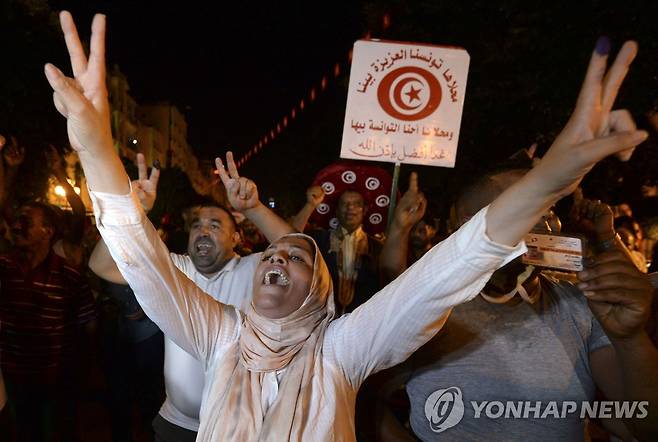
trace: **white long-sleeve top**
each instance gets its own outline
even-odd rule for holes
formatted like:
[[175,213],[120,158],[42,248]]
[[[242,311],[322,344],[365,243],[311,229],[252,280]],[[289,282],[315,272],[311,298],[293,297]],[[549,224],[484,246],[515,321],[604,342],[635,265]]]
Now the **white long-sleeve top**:
[[[166,397],[159,413],[164,419],[180,427],[197,432],[199,427],[199,417],[205,381],[205,366],[194,357],[186,352],[165,336],[164,374]],[[211,276],[206,276],[197,270],[189,255],[179,255],[170,253],[173,263],[192,281],[206,293],[222,303],[231,305],[244,309],[250,305],[253,288],[253,276],[261,257],[260,253],[254,254],[244,257],[235,256],[218,272]]]
[[[525,244],[509,247],[495,243],[486,236],[486,207],[453,235],[432,249],[414,265],[356,310],[331,322],[324,336],[321,366],[311,384],[312,398],[303,440],[354,440],[354,407],[357,390],[368,375],[402,362],[438,332],[452,307],[475,297],[495,270],[525,251]],[[239,339],[241,328],[241,315],[235,307],[224,305],[205,294],[176,268],[155,229],[145,216],[134,194],[123,196],[91,192],[98,228],[121,272],[132,288],[145,313],[179,346],[202,361],[206,368],[206,380],[197,441],[222,441],[222,428],[215,428],[216,417],[228,411],[220,409],[217,399],[225,386],[215,381],[215,374],[228,349]]]

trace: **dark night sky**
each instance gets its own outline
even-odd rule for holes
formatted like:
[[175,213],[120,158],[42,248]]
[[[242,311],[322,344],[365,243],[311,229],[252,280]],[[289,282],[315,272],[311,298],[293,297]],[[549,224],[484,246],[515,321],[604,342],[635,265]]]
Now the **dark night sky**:
[[[658,2],[654,0],[550,0],[471,0],[451,3],[438,0],[371,0],[236,2],[121,0],[47,0],[52,10],[67,9],[73,13],[83,38],[88,38],[92,14],[97,11],[108,14],[108,64],[117,63],[129,79],[133,96],[141,103],[171,100],[187,115],[190,142],[200,159],[210,159],[230,148],[239,153],[246,151],[277,123],[339,61],[345,73],[279,137],[240,171],[258,182],[263,199],[272,196],[287,200],[288,210],[296,210],[303,202],[304,190],[318,170],[338,158],[342,130],[348,75],[347,52],[369,27],[376,38],[464,46],[471,58],[456,168],[450,169],[404,165],[401,179],[403,184],[409,171],[419,171],[424,190],[438,201],[447,201],[464,183],[493,166],[518,149],[537,141],[541,150],[547,148],[570,114],[593,44],[600,35],[611,36],[614,53],[624,39],[635,38],[640,43],[640,53],[619,95],[618,104],[629,109],[642,126],[642,116],[658,105],[658,34],[657,30]],[[30,81],[2,82],[24,87],[24,95],[33,96],[48,123],[62,129],[54,109],[36,98],[51,96],[40,68],[45,60],[60,63],[65,56],[63,41],[57,46],[37,43],[50,35],[25,31],[21,45],[29,45],[30,57],[20,57]],[[657,174],[658,143],[654,132],[648,145],[627,166],[638,177]],[[383,12],[391,13],[392,25],[385,33],[378,30]],[[16,71],[4,69],[0,74],[10,78]],[[38,82],[39,90],[31,91],[31,81]],[[8,90],[2,97],[14,98]]]
[[187,115],[191,143],[200,156],[210,156],[230,146],[238,150],[251,145],[295,104],[325,72],[330,72],[335,61],[344,59],[354,40],[360,37],[365,27],[361,4],[357,1],[307,2],[303,1],[258,3],[250,2],[83,1],[53,0],[48,3],[55,9],[70,9],[82,34],[87,36],[91,16],[95,10],[108,14],[108,63],[117,63],[128,78],[133,95],[140,103],[171,99]]

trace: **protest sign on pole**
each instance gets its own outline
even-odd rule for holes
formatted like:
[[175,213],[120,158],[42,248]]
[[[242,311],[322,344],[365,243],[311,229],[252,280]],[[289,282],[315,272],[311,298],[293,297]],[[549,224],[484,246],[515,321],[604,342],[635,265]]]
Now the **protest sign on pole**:
[[358,40],[354,46],[341,151],[342,158],[448,167],[454,168],[470,57],[464,49],[459,48],[374,40]]

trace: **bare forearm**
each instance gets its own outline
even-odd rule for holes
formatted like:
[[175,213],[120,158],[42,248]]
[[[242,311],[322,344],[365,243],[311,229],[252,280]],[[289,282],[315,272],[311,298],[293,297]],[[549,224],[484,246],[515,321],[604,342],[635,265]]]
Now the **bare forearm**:
[[101,278],[117,284],[127,284],[125,278],[123,278],[106,245],[104,239],[101,238],[97,243],[90,257],[88,265],[91,271]]
[[292,227],[299,232],[303,232],[310,217],[315,209],[313,205],[307,203],[293,218],[292,223]]
[[56,177],[61,186],[65,189],[66,197],[68,202],[71,207],[73,214],[84,217],[86,210],[83,202],[79,195],[75,191],[72,185],[68,181],[66,175],[57,174]]
[[617,339],[611,339],[616,353],[622,376],[623,392],[623,397],[618,399],[628,401],[648,401],[648,417],[624,421],[635,437],[641,440],[658,440],[658,352],[651,342],[647,334],[643,332],[635,337],[623,340]]
[[552,194],[544,190],[542,180],[534,168],[520,180],[503,192],[490,206],[487,213],[487,234],[491,240],[498,243],[511,246],[517,244],[534,226],[545,212],[560,199],[561,195]]
[[603,239],[599,241],[599,246],[602,251],[610,250],[615,248],[621,251],[626,256],[628,260],[636,265],[640,271],[646,273],[646,268],[641,268],[638,266],[632,253],[627,247],[624,243],[619,235],[613,232],[612,238]]
[[256,225],[256,226],[270,242],[277,240],[282,236],[290,233],[294,233],[296,231],[292,227],[272,211],[262,204],[260,203],[256,207],[243,211],[244,215]]
[[394,279],[406,270],[407,266],[409,229],[401,228],[393,224],[384,242],[380,257],[380,267],[386,280],[390,281]]
[[84,228],[86,209],[82,200],[69,182],[65,173],[56,173],[55,175],[57,180],[64,189],[65,190],[66,198],[71,208],[73,215],[70,228],[66,238],[66,240],[74,244],[79,244],[82,240],[84,233]]

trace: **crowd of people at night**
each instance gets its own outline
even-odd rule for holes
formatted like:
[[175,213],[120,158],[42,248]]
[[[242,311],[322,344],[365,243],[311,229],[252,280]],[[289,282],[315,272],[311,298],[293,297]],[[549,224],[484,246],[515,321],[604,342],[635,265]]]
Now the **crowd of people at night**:
[[[83,170],[93,206],[93,217],[67,179],[62,153],[51,146],[46,154],[51,174],[66,192],[67,211],[39,200],[19,200],[20,168],[26,155],[21,136],[8,128],[0,136],[0,203],[3,218],[0,253],[0,441],[77,441],[93,435],[113,441],[188,441],[599,440],[658,440],[658,307],[653,300],[657,281],[658,184],[649,182],[643,189],[641,212],[629,204],[588,198],[579,183],[596,164],[612,155],[627,162],[649,134],[637,129],[629,111],[613,109],[616,95],[639,48],[627,41],[613,59],[606,37],[596,44],[570,119],[541,160],[528,154],[501,162],[443,201],[447,213],[436,213],[423,192],[422,175],[412,171],[382,235],[368,232],[364,224],[371,202],[355,187],[342,191],[335,207],[336,226],[325,229],[309,220],[325,197],[322,187],[308,185],[305,205],[295,214],[280,214],[262,202],[256,182],[240,174],[231,152],[216,159],[218,186],[224,186],[226,202],[199,197],[176,215],[183,219],[186,248],[162,226],[154,226],[147,216],[157,200],[160,169],[137,154],[137,179],[131,181],[113,144],[105,75],[105,16],[96,14],[87,56],[70,13],[61,12],[60,21],[71,63],[71,77],[50,63],[44,69],[58,111]],[[583,271],[569,272],[523,263],[527,232],[571,235],[587,239]],[[630,403],[641,412],[622,417],[585,418],[579,413],[565,413],[564,405],[598,401]],[[523,405],[524,418],[492,418],[491,402]],[[447,422],[445,393],[464,405],[458,422]],[[556,414],[544,408],[552,400],[559,405]],[[93,414],[83,408],[96,403]]]

